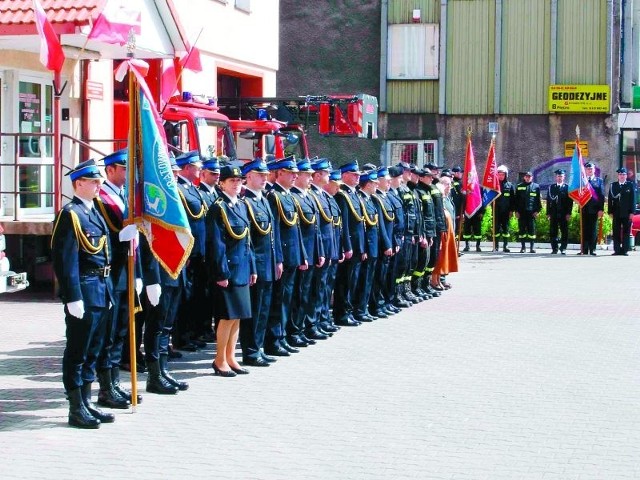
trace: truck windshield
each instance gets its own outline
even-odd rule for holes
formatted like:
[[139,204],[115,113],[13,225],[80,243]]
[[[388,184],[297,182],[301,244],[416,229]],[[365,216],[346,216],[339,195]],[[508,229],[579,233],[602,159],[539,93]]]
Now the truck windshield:
[[299,130],[294,129],[290,130],[284,130],[280,131],[283,144],[284,156],[287,157],[293,155],[297,158],[308,158],[308,153],[305,149],[305,145],[302,138],[303,136],[303,132]]
[[227,122],[202,118],[197,118],[196,123],[198,142],[202,159],[218,157],[224,155],[230,159],[234,159],[236,155],[232,136]]

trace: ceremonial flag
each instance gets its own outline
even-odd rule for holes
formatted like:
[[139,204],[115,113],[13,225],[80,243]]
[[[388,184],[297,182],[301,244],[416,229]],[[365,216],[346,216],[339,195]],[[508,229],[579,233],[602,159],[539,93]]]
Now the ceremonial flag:
[[147,238],[153,254],[172,278],[176,278],[186,262],[193,246],[194,241],[183,205],[178,193],[177,185],[170,165],[167,142],[161,120],[141,71],[135,66],[133,61],[128,61],[129,70],[135,77],[135,89],[130,100],[131,106],[139,114],[130,128],[136,128],[134,137],[139,143],[134,147],[136,162],[129,162],[134,170],[134,197],[136,201],[134,205],[134,220],[139,226]]
[[492,139],[486,163],[482,184],[482,205],[485,207],[492,203],[501,194],[500,187],[500,183],[497,174],[497,168],[495,156],[495,141]]
[[107,0],[107,1],[102,11],[96,20],[87,38],[111,44],[125,45],[128,41],[130,32],[137,34],[141,34],[141,10],[139,0]]
[[65,58],[64,53],[57,34],[55,32],[52,25],[47,18],[46,14],[39,0],[33,0],[33,6],[35,17],[35,21],[38,33],[40,37],[40,61],[47,69],[58,73],[61,71]]
[[585,172],[581,150],[578,139],[576,141],[573,152],[570,175],[569,188],[568,196],[582,207],[596,194],[588,181]]
[[189,70],[193,72],[201,72],[203,69],[201,61],[201,57],[200,52],[198,48],[193,46],[189,48],[188,52],[185,52],[179,56],[179,60],[180,64],[184,69]]
[[475,164],[475,159],[470,137],[469,135],[467,142],[464,169],[465,175],[463,178],[463,186],[462,190],[465,197],[465,216],[468,218],[472,217],[482,206],[482,198],[479,180]]

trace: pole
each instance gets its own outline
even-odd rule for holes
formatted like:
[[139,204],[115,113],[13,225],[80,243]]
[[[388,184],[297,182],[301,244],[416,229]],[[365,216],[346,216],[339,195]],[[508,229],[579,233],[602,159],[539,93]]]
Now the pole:
[[[135,174],[137,158],[136,152],[137,150],[137,119],[139,118],[138,109],[139,104],[137,96],[137,88],[134,75],[129,70],[129,80],[128,84],[129,92],[129,128],[128,151],[128,205],[129,217],[125,223],[133,223],[135,215]],[[132,385],[131,394],[132,410],[135,414],[137,407],[137,366],[136,357],[137,353],[135,321],[134,257],[135,251],[134,240],[130,240],[129,245],[127,278],[128,300],[128,315],[131,380]],[[133,50],[128,53],[130,59],[133,55]]]
[[53,112],[54,116],[53,123],[53,131],[54,137],[53,141],[54,169],[54,211],[57,212],[61,209],[62,193],[62,168],[61,149],[60,126],[61,115],[60,112],[60,97],[63,91],[58,91],[61,81],[60,71],[56,71],[54,74],[54,86]]
[[579,254],[583,254],[584,250],[583,249],[583,215],[582,210],[583,212],[583,207],[579,207],[580,230],[580,250]]
[[493,201],[491,205],[492,211],[492,235],[494,251],[496,251],[499,249],[497,244],[496,243],[496,238],[495,225],[496,221],[495,208],[495,200]]

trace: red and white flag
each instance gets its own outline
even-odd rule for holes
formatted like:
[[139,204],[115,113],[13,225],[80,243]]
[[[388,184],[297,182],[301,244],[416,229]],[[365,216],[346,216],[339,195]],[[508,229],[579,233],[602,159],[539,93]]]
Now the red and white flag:
[[64,63],[65,57],[58,36],[55,32],[52,25],[47,18],[46,13],[38,0],[33,0],[33,6],[35,17],[35,22],[41,42],[40,49],[40,62],[48,69],[55,72],[60,72]]
[[96,20],[91,31],[87,38],[113,44],[125,45],[128,41],[130,32],[137,34],[141,34],[141,9],[139,0],[107,0],[107,1],[102,11]]
[[463,178],[463,185],[462,190],[465,195],[465,216],[470,219],[482,206],[482,197],[479,179],[476,168],[474,155],[470,136],[468,136],[466,149],[464,169],[465,174]]

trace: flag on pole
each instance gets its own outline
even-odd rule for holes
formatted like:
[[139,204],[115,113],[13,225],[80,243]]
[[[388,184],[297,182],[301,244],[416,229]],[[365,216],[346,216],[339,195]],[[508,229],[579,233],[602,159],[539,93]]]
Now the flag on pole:
[[470,135],[468,135],[467,142],[464,169],[465,175],[463,178],[463,187],[462,191],[465,196],[465,216],[468,218],[472,217],[482,206],[482,198],[479,180],[476,168],[474,155]]
[[65,58],[64,53],[57,34],[55,32],[52,25],[47,18],[46,13],[38,0],[33,0],[33,6],[35,17],[35,21],[38,33],[40,37],[40,61],[47,69],[58,73],[61,71]]
[[482,184],[482,205],[485,207],[492,203],[497,197],[501,195],[500,184],[497,174],[497,167],[495,155],[495,142],[492,138],[486,164]]
[[134,198],[136,199],[134,207],[134,220],[147,238],[152,252],[162,266],[172,278],[176,278],[189,257],[194,241],[183,205],[179,197],[177,186],[170,164],[167,142],[161,120],[141,71],[134,65],[134,61],[128,61],[129,72],[135,76],[136,90],[133,94],[131,102],[137,102],[137,106],[131,105],[140,113],[131,127],[136,129],[135,137],[139,143],[134,150],[137,154],[135,161],[130,163],[135,170]]
[[105,5],[102,11],[96,20],[88,36],[89,39],[101,41],[106,43],[124,45],[128,43],[130,31],[136,34],[141,34],[141,8],[139,0],[107,0]]
[[200,51],[196,46],[191,46],[187,52],[182,53],[179,57],[179,62],[183,69],[189,70],[196,73],[203,70],[201,59]]
[[576,140],[573,153],[570,174],[569,189],[568,196],[582,207],[593,197],[596,196],[595,192],[588,181],[586,175],[580,146],[578,140]]

